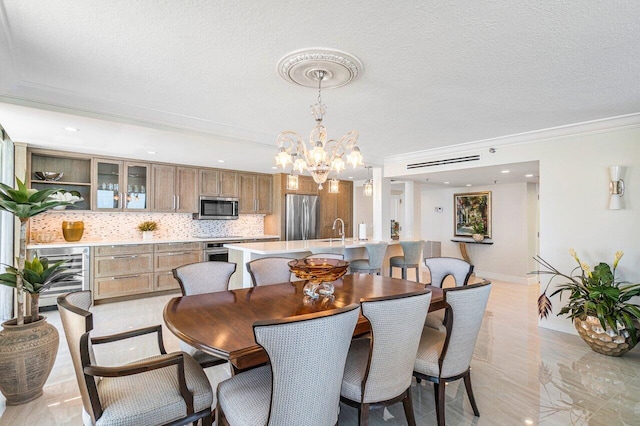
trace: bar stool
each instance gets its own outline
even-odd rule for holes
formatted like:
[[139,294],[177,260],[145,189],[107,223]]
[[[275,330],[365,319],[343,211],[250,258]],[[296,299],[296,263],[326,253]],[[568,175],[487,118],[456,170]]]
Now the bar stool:
[[419,270],[422,250],[424,245],[424,240],[418,241],[403,241],[399,242],[403,251],[403,256],[395,256],[390,258],[389,276],[392,277],[393,269],[395,267],[401,268],[402,279],[407,279],[407,269],[411,268],[416,270],[416,282],[420,282]]
[[350,262],[350,269],[351,273],[364,273],[380,275],[386,249],[388,244],[384,241],[379,243],[370,243],[364,245],[369,259],[355,259]]

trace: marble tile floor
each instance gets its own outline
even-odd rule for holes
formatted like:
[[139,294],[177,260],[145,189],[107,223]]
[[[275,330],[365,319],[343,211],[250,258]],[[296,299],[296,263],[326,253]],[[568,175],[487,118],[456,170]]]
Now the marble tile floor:
[[[474,417],[461,381],[447,385],[446,414],[447,425],[640,425],[640,346],[620,358],[607,357],[591,351],[579,337],[538,327],[536,313],[538,287],[495,281],[472,361],[473,386],[481,417]],[[81,425],[81,403],[68,351],[57,312],[47,313],[50,322],[60,328],[60,349],[54,369],[44,389],[44,395],[33,402],[15,407],[7,407],[0,395],[0,425]],[[106,304],[94,307],[95,334],[100,335],[162,322],[162,310],[170,295],[133,301]],[[412,392],[415,414],[418,425],[436,425],[432,384],[424,382],[418,384],[413,381]],[[103,350],[97,349],[98,361],[105,364],[117,364],[123,360],[143,356],[155,347],[152,336],[149,341]],[[388,408],[373,410],[370,415],[371,425],[406,425],[401,403]],[[357,410],[342,404],[339,425],[357,425]],[[207,370],[207,374],[214,385],[228,376],[228,367],[220,366]],[[167,351],[178,350],[178,339],[165,329],[164,339]]]

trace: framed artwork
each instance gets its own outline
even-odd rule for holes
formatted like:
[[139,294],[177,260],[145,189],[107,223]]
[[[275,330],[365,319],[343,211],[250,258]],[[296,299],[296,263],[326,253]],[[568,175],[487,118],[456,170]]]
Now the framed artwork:
[[454,194],[454,236],[471,236],[475,233],[473,228],[478,229],[480,223],[483,227],[485,237],[490,238],[492,233],[491,216],[491,191],[486,192],[464,193]]

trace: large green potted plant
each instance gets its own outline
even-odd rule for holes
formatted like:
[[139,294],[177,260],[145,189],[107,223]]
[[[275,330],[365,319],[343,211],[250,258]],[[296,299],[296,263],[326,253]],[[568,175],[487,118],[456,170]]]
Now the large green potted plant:
[[561,278],[567,281],[556,286],[550,297],[560,294],[560,301],[564,292],[568,293],[568,300],[557,315],[567,315],[573,322],[579,334],[594,351],[608,355],[619,356],[625,353],[636,345],[640,336],[640,305],[629,302],[632,297],[640,295],[640,284],[631,284],[616,279],[615,275],[618,264],[623,255],[622,251],[616,252],[612,266],[602,261],[592,269],[588,264],[580,260],[575,251],[571,248],[570,253],[578,264],[569,275],[563,273],[538,256],[534,258],[544,269],[534,272],[538,274],[551,275],[549,283],[538,299],[538,311],[541,318],[546,318],[551,311],[552,305],[546,293],[554,279]]
[[[11,213],[20,220],[20,247],[17,260],[17,266],[7,266],[7,272],[0,275],[0,283],[15,288],[17,296],[16,318],[2,323],[3,329],[0,333],[0,389],[7,400],[7,405],[18,405],[32,400],[42,395],[42,388],[51,371],[57,353],[59,338],[57,330],[47,322],[45,317],[38,314],[38,296],[41,291],[59,282],[69,280],[70,274],[63,269],[61,262],[49,266],[47,261],[35,258],[30,262],[26,262],[26,228],[30,218],[58,206],[70,204],[64,201],[56,201],[49,198],[57,189],[42,190],[28,189],[21,180],[17,179],[17,190],[0,182],[0,209]],[[31,314],[25,322],[24,313],[24,290],[32,294]]]

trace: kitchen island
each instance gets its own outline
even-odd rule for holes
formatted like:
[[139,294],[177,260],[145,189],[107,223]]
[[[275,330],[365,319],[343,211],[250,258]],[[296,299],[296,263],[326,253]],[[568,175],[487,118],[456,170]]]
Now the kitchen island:
[[[230,281],[229,288],[233,289],[251,287],[251,279],[246,269],[246,263],[259,258],[268,257],[280,257],[299,258],[318,253],[342,253],[347,261],[368,257],[364,246],[371,241],[365,241],[347,238],[343,241],[339,239],[328,239],[247,243],[235,244],[224,244],[229,250],[229,261],[237,263],[237,268]],[[388,275],[389,257],[402,255],[402,250],[397,240],[389,240],[383,266],[383,275]]]

